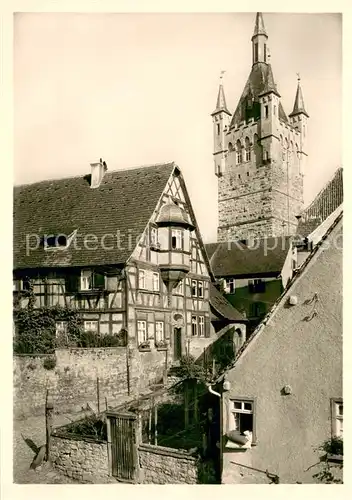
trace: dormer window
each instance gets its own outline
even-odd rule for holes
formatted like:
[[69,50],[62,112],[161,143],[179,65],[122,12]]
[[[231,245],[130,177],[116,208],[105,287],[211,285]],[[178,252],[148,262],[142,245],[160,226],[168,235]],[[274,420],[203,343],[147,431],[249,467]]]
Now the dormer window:
[[43,239],[44,247],[45,250],[56,249],[66,249],[70,244],[77,231],[75,229],[68,237],[64,234],[50,235],[45,235]]
[[173,250],[182,250],[182,230],[178,229],[172,229],[171,234],[171,246]]

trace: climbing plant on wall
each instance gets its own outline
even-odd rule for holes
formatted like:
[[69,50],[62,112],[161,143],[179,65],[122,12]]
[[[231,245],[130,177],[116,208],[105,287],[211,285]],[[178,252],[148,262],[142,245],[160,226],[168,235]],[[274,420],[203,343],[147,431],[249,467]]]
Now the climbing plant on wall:
[[[126,330],[121,330],[117,335],[107,335],[101,336],[94,332],[87,332],[83,330],[83,321],[79,314],[76,310],[58,305],[50,307],[34,307],[35,303],[35,296],[31,282],[28,279],[28,289],[22,292],[17,298],[14,305],[14,319],[16,330],[13,345],[13,352],[19,354],[46,354],[53,353],[56,347],[104,347],[125,346],[127,342],[127,334]],[[56,322],[64,322],[66,325],[66,331],[58,337],[56,335]],[[21,298],[26,298],[28,301],[26,306],[21,308],[20,305]]]
[[[338,484],[343,482],[338,471],[342,472],[343,466],[343,439],[339,437],[334,437],[326,441],[316,450],[322,453],[322,456],[320,458],[320,471],[312,476],[320,482],[326,484]],[[340,459],[337,463],[332,460],[332,457]]]

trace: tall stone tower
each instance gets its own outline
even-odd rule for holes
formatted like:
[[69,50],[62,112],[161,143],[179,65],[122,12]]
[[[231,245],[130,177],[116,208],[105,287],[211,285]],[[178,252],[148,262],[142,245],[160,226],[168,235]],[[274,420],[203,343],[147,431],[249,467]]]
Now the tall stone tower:
[[218,241],[222,241],[294,234],[297,226],[296,216],[301,212],[303,205],[303,183],[304,163],[306,156],[307,113],[304,105],[302,91],[299,80],[292,113],[287,117],[282,105],[274,79],[268,51],[268,36],[265,28],[262,14],[257,12],[252,40],[252,68],[233,116],[227,109],[222,79],[219,88],[216,109],[212,114],[214,141],[214,160],[215,174],[218,178]]

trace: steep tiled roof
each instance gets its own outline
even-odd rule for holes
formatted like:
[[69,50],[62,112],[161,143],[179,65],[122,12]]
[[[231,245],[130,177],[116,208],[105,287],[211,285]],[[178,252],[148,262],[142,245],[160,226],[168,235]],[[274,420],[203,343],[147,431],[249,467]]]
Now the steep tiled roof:
[[[258,120],[260,115],[259,95],[266,91],[269,88],[278,92],[275,84],[271,66],[269,64],[262,62],[258,62],[252,66],[251,72],[245,86],[230,124],[230,128],[244,120],[251,118]],[[288,123],[288,119],[280,101],[279,108],[279,118],[283,121]],[[248,108],[248,102],[252,97],[253,103],[252,108]]]
[[245,322],[246,320],[242,314],[236,309],[233,306],[221,293],[213,284],[210,284],[210,305],[214,310],[216,314],[222,318],[230,320],[230,321]]
[[215,277],[236,276],[245,276],[272,273],[280,273],[282,269],[291,244],[291,237],[271,237],[259,240],[255,240],[251,243],[244,243],[240,241],[232,242],[213,243],[205,245]]
[[213,115],[219,112],[223,111],[227,113],[228,115],[232,115],[231,114],[227,107],[225,95],[223,85],[221,84],[220,83],[219,88],[217,100],[216,107],[213,113],[211,114]]
[[297,89],[294,104],[293,110],[289,116],[295,116],[295,115],[303,113],[304,114],[308,117],[308,115],[305,109],[302,90],[300,85],[300,81],[298,81]]
[[297,235],[305,237],[312,233],[320,224],[326,220],[328,216],[334,212],[343,202],[343,169],[339,168],[331,179],[318,194],[312,202],[303,212],[297,228]]
[[261,12],[257,12],[256,14],[256,18],[254,31],[252,39],[256,36],[259,35],[263,35],[267,36],[266,30],[264,24],[263,17]]
[[[172,163],[125,170],[107,172],[98,188],[94,189],[90,188],[90,175],[54,180],[49,180],[32,184],[14,187],[14,268],[66,266],[102,265],[123,263],[131,254],[138,238],[143,232],[151,216],[171,174],[176,166]],[[31,245],[35,247],[35,235],[42,237],[46,234],[70,234],[77,229],[76,245],[72,243],[67,250],[44,250],[43,246],[31,251],[26,251],[26,237]],[[83,241],[87,235],[95,235],[96,239],[89,239],[88,247],[93,249],[84,248]],[[103,236],[108,234],[103,241],[105,249],[101,243]],[[118,240],[116,234],[120,234],[120,244]]]

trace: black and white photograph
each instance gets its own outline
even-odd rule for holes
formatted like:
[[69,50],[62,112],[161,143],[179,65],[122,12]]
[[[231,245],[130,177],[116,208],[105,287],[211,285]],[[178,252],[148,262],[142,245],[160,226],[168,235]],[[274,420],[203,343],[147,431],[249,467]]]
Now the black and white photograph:
[[13,483],[19,485],[108,485],[118,494],[122,485],[320,485],[343,484],[343,287],[342,30],[342,12],[224,12],[14,12],[13,17],[13,289],[12,293]]

